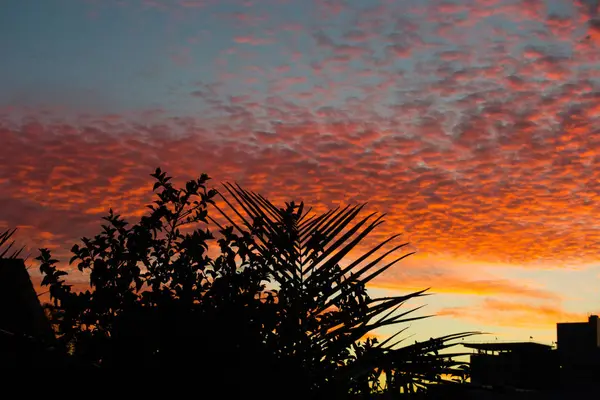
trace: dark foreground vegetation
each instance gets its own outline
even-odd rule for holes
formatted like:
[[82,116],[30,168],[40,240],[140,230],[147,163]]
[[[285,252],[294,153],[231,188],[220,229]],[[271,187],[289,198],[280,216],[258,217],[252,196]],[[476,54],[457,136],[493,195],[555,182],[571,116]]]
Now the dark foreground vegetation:
[[[410,254],[402,253],[407,243],[397,242],[397,234],[363,254],[348,256],[382,222],[382,216],[363,214],[363,206],[347,206],[316,215],[299,203],[290,202],[279,208],[260,195],[226,183],[221,193],[208,187],[206,174],[177,189],[165,173],[158,168],[154,174],[156,198],[140,221],[132,225],[111,210],[99,234],[72,247],[71,263],[89,277],[89,290],[74,291],[48,249],[41,249],[38,261],[51,301],[48,311],[56,338],[53,348],[63,355],[56,364],[94,368],[116,368],[130,371],[160,367],[194,374],[197,386],[214,390],[221,399],[238,392],[246,398],[332,398],[394,396],[425,391],[433,385],[454,384],[466,378],[466,366],[446,350],[471,333],[460,333],[411,344],[403,342],[407,322],[425,318],[414,313],[418,308],[406,308],[407,301],[426,295],[426,290],[392,297],[373,298],[368,295],[365,285]],[[376,328],[395,326],[396,334],[380,341],[369,336]]]

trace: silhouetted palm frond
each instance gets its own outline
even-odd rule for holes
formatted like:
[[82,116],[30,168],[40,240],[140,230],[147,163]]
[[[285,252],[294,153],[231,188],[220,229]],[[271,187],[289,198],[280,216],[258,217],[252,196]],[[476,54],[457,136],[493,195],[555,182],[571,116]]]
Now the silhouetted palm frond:
[[[429,317],[413,315],[420,307],[401,311],[407,301],[427,295],[427,289],[402,295],[382,298],[370,298],[364,286],[412,253],[397,253],[410,243],[392,243],[401,235],[395,235],[357,256],[357,247],[376,228],[383,223],[383,215],[370,214],[360,217],[365,205],[349,206],[310,216],[303,203],[286,203],[286,208],[278,208],[261,195],[242,189],[239,185],[224,184],[228,196],[222,196],[230,211],[215,205],[222,215],[240,234],[254,237],[257,259],[277,284],[277,304],[281,308],[279,321],[272,340],[291,355],[300,357],[305,368],[322,368],[326,366],[335,366],[332,379],[345,375],[344,382],[364,378],[375,370],[388,371],[388,382],[393,377],[404,386],[423,387],[430,383],[443,381],[438,377],[452,372],[453,365],[448,356],[438,354],[453,344],[453,340],[474,334],[470,332],[433,339],[429,342],[396,348],[399,342],[391,343],[394,337],[370,347],[363,355],[355,357],[351,365],[347,362],[349,351],[358,352],[355,343],[373,330]],[[346,265],[341,264],[350,258],[354,259]],[[396,389],[388,384],[387,388]]]
[[22,251],[23,251],[24,247],[20,249],[12,251],[12,253],[9,253],[15,244],[14,240],[10,241],[11,237],[13,236],[17,229],[8,229],[1,233],[0,234],[0,258],[9,258],[14,259],[18,258]]

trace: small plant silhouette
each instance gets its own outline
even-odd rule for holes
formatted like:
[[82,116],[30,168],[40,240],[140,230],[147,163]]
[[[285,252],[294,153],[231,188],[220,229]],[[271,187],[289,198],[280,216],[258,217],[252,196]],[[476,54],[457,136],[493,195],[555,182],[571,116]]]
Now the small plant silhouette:
[[287,203],[280,209],[260,195],[226,183],[223,194],[207,187],[208,175],[187,182],[183,188],[175,188],[167,174],[159,169],[153,174],[157,199],[149,207],[150,213],[132,226],[111,210],[101,233],[72,248],[71,264],[89,275],[90,290],[74,293],[48,249],[41,249],[40,268],[53,303],[52,318],[64,349],[88,365],[125,368],[143,365],[195,369],[202,382],[218,386],[222,392],[238,388],[248,395],[270,392],[308,398],[383,393],[410,393],[464,374],[460,363],[441,351],[453,345],[455,340],[475,333],[461,333],[401,347],[398,338],[406,329],[379,343],[376,339],[360,340],[375,329],[425,318],[412,315],[419,308],[400,310],[407,301],[426,295],[425,290],[398,296],[371,299],[364,285],[411,254],[404,254],[387,260],[408,243],[400,243],[382,252],[399,234],[383,242],[344,266],[343,261],[382,221],[382,216],[370,215],[358,218],[364,206],[348,206],[312,216],[302,203]]

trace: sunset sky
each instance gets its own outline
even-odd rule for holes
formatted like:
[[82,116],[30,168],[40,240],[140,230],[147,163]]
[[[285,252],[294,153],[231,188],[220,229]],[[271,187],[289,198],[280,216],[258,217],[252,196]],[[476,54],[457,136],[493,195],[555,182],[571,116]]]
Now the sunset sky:
[[82,236],[95,234],[109,207],[134,220],[151,197],[150,173],[159,166],[181,181],[207,173],[218,182],[235,181],[274,200],[302,200],[320,209],[368,200],[368,210],[389,214],[372,242],[401,231],[418,251],[372,285],[373,294],[397,294],[430,286],[435,295],[413,305],[428,304],[423,312],[439,316],[413,325],[409,331],[422,338],[465,330],[487,330],[500,340],[555,341],[555,322],[584,320],[589,313],[600,312],[600,15],[597,0],[3,0],[0,11],[0,228],[20,227],[16,239],[33,250],[47,246],[66,262],[69,248]]

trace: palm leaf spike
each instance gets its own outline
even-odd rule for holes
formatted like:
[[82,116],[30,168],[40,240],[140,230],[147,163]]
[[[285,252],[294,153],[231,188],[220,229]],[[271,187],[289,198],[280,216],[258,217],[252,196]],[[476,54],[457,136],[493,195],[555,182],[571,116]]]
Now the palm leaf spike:
[[[344,288],[344,284],[349,284],[354,281],[356,281],[366,272],[371,269],[385,257],[390,251],[367,265],[357,272],[347,280],[340,285],[336,286],[330,293],[326,293],[328,298],[337,293],[337,296],[328,300],[322,308],[316,312],[319,312],[337,302],[341,299],[343,293],[339,293]],[[413,253],[409,253],[396,259],[384,266],[379,268],[379,270],[372,274],[367,278],[363,278],[360,282],[366,283],[395,264]],[[418,297],[423,291],[409,294],[409,298]],[[404,245],[400,245],[395,248],[399,248]]]
[[[382,256],[371,262],[371,263],[352,275],[347,282],[347,285],[354,281],[358,280],[363,274],[365,272],[373,266],[380,262],[384,257],[388,255],[392,252],[404,246],[404,245],[397,246],[391,250],[387,252]],[[344,276],[350,271],[361,263],[367,258],[378,250],[385,244],[392,239],[388,239],[388,240],[382,243],[363,255],[345,268],[341,271],[340,275]],[[334,304],[339,298],[339,296],[335,298],[331,298],[334,294],[340,291],[344,288],[343,285],[338,285],[332,290],[328,292],[326,297],[330,299],[325,303],[321,309],[315,310],[316,313],[318,313]]]
[[[369,233],[377,224],[377,220],[371,223],[369,227],[355,238],[352,242],[346,244],[343,248],[336,252],[335,250],[343,244],[367,222],[374,214],[371,214],[365,218],[353,227],[334,243],[323,250],[321,254],[317,252],[312,253],[318,258],[310,257],[306,260],[312,273],[307,278],[307,286],[310,288],[313,282],[318,281],[319,279],[333,282],[342,277],[344,275],[339,272],[332,274],[340,261],[355,247],[357,243]],[[334,238],[341,232],[344,226],[347,226],[363,207],[356,207],[349,210],[340,222],[341,228],[335,230],[329,233],[329,237]],[[336,287],[340,290],[349,285],[344,282],[343,286],[338,283]],[[330,296],[324,296],[325,299]]]
[[[406,300],[420,296],[419,292],[413,293],[403,296],[399,296],[395,298],[389,298],[386,303],[382,304],[372,307],[366,312],[361,320],[357,323],[351,326],[347,326],[346,329],[356,328],[360,326],[362,330],[366,333],[375,329],[377,329],[367,323],[374,317],[380,313],[393,307],[403,304]],[[405,312],[399,316],[402,316],[407,314],[416,310],[416,309]],[[369,302],[372,304],[377,302],[372,300]],[[328,340],[324,336],[321,340]],[[427,317],[421,317],[418,319],[425,318]],[[377,322],[380,323],[381,319]]]
[[335,239],[339,233],[343,231],[356,217],[360,212],[364,206],[356,206],[343,213],[339,213],[335,218],[328,221],[328,226],[326,230],[313,230],[313,235],[317,235],[323,240],[319,247],[324,250],[322,253],[314,252],[305,262],[317,265],[330,255],[332,251],[341,245],[356,233],[367,221],[377,214],[373,213],[367,216],[344,234],[343,236],[339,238],[332,244],[325,251],[325,246]]
[[[281,237],[285,232],[275,223],[262,211],[260,206],[257,207],[253,200],[246,196],[245,196],[230,184],[224,184],[226,189],[246,213],[249,216],[254,220],[258,218],[262,218],[264,223],[260,225],[271,232],[264,232],[274,237]],[[248,229],[252,232],[253,225],[246,220],[242,215],[222,194],[221,196],[229,206],[242,220]],[[289,261],[292,257],[288,254],[286,258]],[[267,244],[261,237],[261,241],[266,244]]]
[[[213,203],[213,205],[222,216],[240,233],[245,232],[242,228],[232,220],[230,216],[226,213],[217,205]],[[281,270],[277,270],[271,267],[267,264],[264,265],[273,273],[274,277],[280,284],[285,282],[286,275],[286,271]],[[218,193],[219,195],[226,203],[239,217],[243,222],[250,231],[252,229],[252,225],[250,225],[231,203],[220,193]],[[258,238],[263,244],[255,243],[255,244],[261,253],[266,259],[267,251],[266,245],[268,244],[262,236],[258,236]]]
[[[352,207],[349,211],[347,207],[335,215],[332,213],[328,216],[335,216],[327,221],[327,219],[322,220],[327,228],[326,234],[330,238],[334,238],[358,213],[362,208],[364,206]],[[226,188],[241,206],[247,214],[257,213],[264,218],[265,212],[261,212],[261,207],[256,205],[252,200],[250,195],[238,186],[237,189],[232,186]],[[379,217],[357,238],[334,256],[329,259],[327,264],[322,265],[318,272],[325,273],[340,260],[363,238],[373,229],[377,226],[381,217]],[[354,234],[374,214],[371,214],[356,225],[333,245],[328,248],[329,252],[338,247]],[[369,279],[372,279],[391,266],[393,262],[370,276]],[[311,266],[312,268],[329,254],[325,250],[321,258],[316,260]],[[261,198],[262,203],[269,205],[265,198]],[[336,227],[334,221],[344,221]],[[273,211],[277,210],[273,205],[269,207]],[[316,279],[317,275],[312,275],[308,278]],[[246,200],[249,204],[242,203],[241,199]],[[272,223],[269,218],[265,218],[268,223]],[[236,212],[239,216],[245,220],[237,210]],[[342,289],[344,285],[340,285],[338,290]],[[275,233],[275,229],[270,231]],[[398,248],[402,247],[403,245],[398,246]],[[377,263],[372,263],[372,266]],[[389,321],[384,322],[389,324]],[[357,276],[353,281],[359,277]]]
[[358,214],[357,210],[362,209],[362,206],[352,206],[348,205],[342,209],[336,208],[330,213],[323,214],[322,224],[311,226],[307,226],[305,230],[301,232],[301,240],[310,240],[316,232],[320,233],[323,237],[323,239],[332,239],[335,237],[332,233],[333,229],[340,228],[342,229],[348,224],[344,222],[348,218],[353,219],[352,215]]
[[420,316],[408,318],[402,318],[403,316],[415,311],[416,310],[409,310],[396,319],[375,324],[369,324],[363,321],[356,322],[355,324],[351,324],[345,325],[328,334],[329,337],[320,338],[319,343],[327,341],[332,336],[338,335],[346,338],[347,344],[350,344],[358,340],[366,334],[374,330],[384,326],[398,324],[429,318],[431,316]]
[[[326,279],[329,274],[347,254],[378,225],[379,218],[372,222],[349,243],[346,243],[339,251],[335,251],[339,247],[343,245],[349,239],[375,214],[373,213],[363,219],[345,233],[336,241],[324,250],[314,258],[310,257],[307,261],[314,272],[308,278],[308,285],[312,281],[316,281],[320,279]],[[346,225],[351,221],[347,219],[342,222]],[[355,217],[358,214],[353,212]]]
[[[321,265],[317,272],[309,277],[308,280],[319,278],[319,272],[325,273],[339,261],[381,222],[382,215],[374,221],[350,243],[346,245],[343,249],[331,256],[331,253],[345,242],[365,224],[376,213],[373,213],[358,223],[332,245],[322,252],[319,258],[312,257],[304,262],[312,262],[310,266],[314,269],[320,262],[329,257],[325,265]],[[325,233],[330,241],[350,223],[362,209],[365,205],[361,205],[350,208],[348,206],[336,214],[333,213],[325,214],[334,218],[322,218],[319,222],[319,217],[315,220],[317,224],[323,223],[326,228]],[[265,213],[261,211],[261,207],[252,200],[251,195],[245,195],[247,192],[240,188],[236,188],[231,185],[225,185],[227,190],[236,200],[245,212],[250,216],[254,216],[259,215],[264,217]],[[261,203],[273,212],[277,211],[282,212],[261,196]],[[225,199],[227,203],[239,217],[249,225],[246,220],[241,214],[230,202]],[[372,254],[390,240],[388,240],[370,252]],[[384,271],[378,271],[378,273],[373,274],[368,278],[372,279]],[[266,218],[267,225],[274,225],[270,219]],[[393,251],[407,244],[403,244],[393,249]],[[307,230],[306,237],[310,234],[310,230]],[[271,229],[271,233],[276,233],[275,229]],[[367,257],[361,257],[360,262]],[[393,263],[385,267],[389,268]],[[335,221],[339,222],[336,227]],[[359,263],[354,263],[353,266],[357,265]],[[312,232],[316,231],[313,227]],[[375,266],[374,262],[371,266]],[[345,272],[349,270],[348,267]]]
[[[279,283],[283,282],[285,278],[280,273],[280,272],[272,268],[271,269],[267,263],[265,267],[269,269],[273,276]],[[222,230],[225,229],[222,225],[218,223],[215,219],[209,216],[206,217],[212,222],[216,224],[218,228]],[[263,246],[259,244],[255,243],[255,245],[263,254],[265,250]],[[224,215],[225,215],[220,209],[218,206],[214,205],[214,207],[218,210]],[[235,226],[235,223],[232,221],[226,216],[230,223]]]
[[[264,211],[269,214],[275,219],[279,220],[279,222],[283,222],[281,214],[278,210],[263,197],[256,193],[246,191],[238,185],[236,183],[234,190],[239,193],[244,193],[248,197],[252,198],[256,203],[260,204],[264,207]],[[233,187],[230,183],[228,186]]]
[[[279,258],[283,263],[278,266],[280,269],[287,270],[287,274],[295,277],[298,286],[303,280],[304,270],[302,267],[302,258],[300,254],[301,249],[299,248],[297,237],[285,239],[286,232],[293,231],[297,228],[298,221],[301,221],[307,214],[302,214],[303,205],[301,204],[296,215],[295,221],[290,221],[294,226],[292,227],[278,226],[286,223],[285,218],[285,211],[279,210],[272,205],[265,207],[273,213],[278,212],[276,219],[280,222],[272,220],[263,209],[267,200],[242,189],[238,186],[237,188],[232,185],[225,185],[226,189],[232,196],[245,212],[249,216],[254,220],[260,218],[263,222],[260,228],[266,228],[267,231],[263,233],[271,237],[271,242],[279,243],[276,253],[280,254],[283,253],[283,258]],[[242,218],[241,213],[236,210],[234,212]],[[284,245],[289,243],[290,247]]]
[[340,210],[339,208],[330,211],[312,220],[312,223],[305,226],[299,229],[299,233],[300,243],[305,247],[302,256],[307,258],[311,253],[313,256],[316,254],[329,243],[332,237],[327,237],[324,233],[331,224],[335,224],[337,219],[339,219],[341,215],[345,213],[348,207]]
[[21,254],[25,247],[24,246],[17,250],[13,251],[10,255],[8,254],[10,250],[15,244],[15,240],[9,241],[16,231],[18,229],[16,228],[12,229],[8,229],[1,233],[0,234],[0,258],[5,258],[14,259],[18,258],[20,254]]
[[[359,297],[352,299],[365,285],[414,252],[395,257],[391,261],[381,264],[390,255],[408,245],[403,243],[394,246],[380,255],[379,251],[401,235],[395,235],[378,244],[344,267],[338,265],[361,241],[383,222],[384,215],[370,214],[357,220],[365,205],[338,207],[315,216],[304,210],[304,204],[285,203],[287,208],[278,208],[261,195],[243,189],[238,185],[223,184],[234,201],[229,201],[223,197],[227,205],[244,224],[231,224],[242,233],[242,227],[251,231],[265,253],[275,255],[269,259],[277,264],[264,267],[280,272],[279,283],[291,291],[285,295],[291,309],[284,314],[284,318],[297,318],[297,329],[304,329],[304,320],[312,318],[319,321],[322,327],[310,328],[298,337],[304,349],[302,354],[309,355],[315,360],[336,360],[336,354],[343,352],[366,334],[376,329],[431,317],[429,316],[410,316],[424,306],[417,307],[398,313],[407,300],[427,295],[424,290],[401,296],[372,299]],[[447,336],[433,342],[396,348],[404,339],[393,341],[406,331],[405,327],[371,349],[377,353],[356,362],[346,371],[359,380],[361,374],[380,374],[386,369],[392,373],[390,385],[402,385],[411,390],[421,389],[438,378],[430,376],[431,366],[435,365],[437,371],[451,371],[452,363],[441,362],[454,354],[440,355],[432,353],[455,345],[451,340],[477,333],[467,333],[462,336]],[[358,314],[339,313],[348,300],[366,309]],[[224,210],[218,209],[231,223]],[[260,227],[255,226],[257,220],[261,221]],[[401,360],[409,362],[405,367]]]
[[340,207],[339,206],[334,209],[331,209],[324,213],[318,216],[314,217],[310,220],[305,221],[299,225],[299,231],[302,241],[309,239],[309,235],[313,232],[310,232],[315,229],[319,229],[331,216],[339,212],[343,212],[351,206],[347,205],[344,209],[340,211]]
[[[304,203],[300,203],[297,209],[296,213],[293,217],[294,221],[286,221],[285,215],[280,212],[276,213],[276,207],[269,205],[268,201],[263,197],[251,192],[245,190],[240,187],[234,188],[230,184],[230,188],[236,191],[239,197],[244,199],[249,202],[250,207],[267,222],[267,225],[274,224],[284,224],[292,222],[297,231],[297,227],[308,214],[303,212]],[[291,245],[288,251],[288,256],[295,261],[298,271],[295,272],[301,273],[300,249],[299,240],[294,240],[289,244]],[[287,231],[289,234],[289,230],[283,225],[283,229],[279,229],[276,233],[284,235]],[[272,221],[267,214],[273,215],[276,221]],[[290,207],[291,203],[286,206]],[[264,207],[267,211],[263,210]]]
[[[446,335],[430,341],[420,342],[397,349],[386,348],[375,357],[365,358],[348,369],[345,374],[357,377],[367,375],[376,367],[382,368],[397,375],[396,379],[403,375],[406,384],[412,385],[420,381],[426,384],[437,383],[454,383],[450,380],[431,376],[432,368],[439,375],[444,374],[451,375],[459,372],[451,367],[463,366],[465,362],[453,361],[440,362],[455,357],[464,356],[470,354],[465,352],[457,353],[448,353],[440,354],[439,352],[455,345],[454,340],[479,334],[479,332],[465,332],[457,334]],[[422,362],[417,364],[414,357],[418,357]]]
[[[385,345],[390,342],[404,332],[409,329],[409,326],[406,327],[399,330],[394,334],[390,336],[383,341],[378,343],[376,347],[383,348],[385,348]],[[399,340],[402,341],[406,339],[404,338]],[[388,346],[393,348],[393,345]]]

